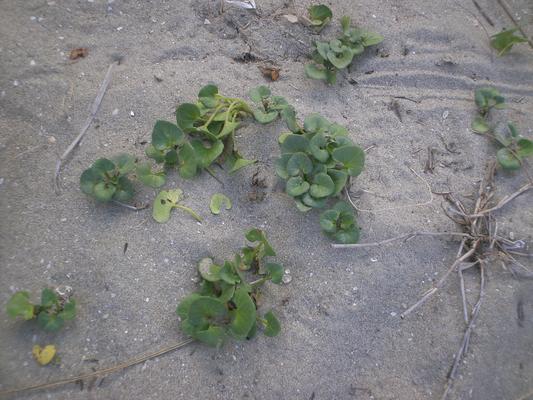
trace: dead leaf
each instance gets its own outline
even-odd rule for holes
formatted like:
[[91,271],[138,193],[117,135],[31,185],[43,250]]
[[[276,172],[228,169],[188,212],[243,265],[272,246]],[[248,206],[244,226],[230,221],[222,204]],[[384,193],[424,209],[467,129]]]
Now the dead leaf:
[[34,345],[32,351],[33,356],[38,363],[43,366],[49,364],[54,358],[56,354],[56,349],[54,345],[47,345],[43,348],[38,345]]
[[286,14],[282,16],[287,19],[290,23],[298,23],[299,19],[298,20],[298,16],[291,14]]
[[76,60],[80,58],[84,58],[87,57],[88,53],[88,49],[86,48],[76,48],[71,50],[69,57],[70,60]]
[[258,66],[259,69],[265,78],[269,78],[273,81],[277,81],[279,78],[280,68],[279,68],[272,66]]

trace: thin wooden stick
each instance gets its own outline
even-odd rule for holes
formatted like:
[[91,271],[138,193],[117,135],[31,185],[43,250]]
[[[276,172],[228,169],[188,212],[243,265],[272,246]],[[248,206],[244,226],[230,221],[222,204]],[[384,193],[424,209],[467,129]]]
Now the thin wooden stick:
[[350,244],[330,244],[334,248],[359,248],[374,247],[378,247],[398,241],[405,239],[407,240],[417,236],[455,236],[473,239],[473,236],[467,233],[457,232],[412,232],[388,239],[377,242],[366,243]]
[[454,269],[461,263],[473,254],[476,250],[479,239],[473,244],[471,249],[455,260],[454,262],[433,288],[427,291],[420,300],[413,305],[400,315],[402,319],[407,316],[426,302],[434,294],[442,287],[447,278]]
[[56,163],[56,168],[54,178],[54,182],[56,193],[58,194],[60,190],[59,183],[59,176],[62,165],[65,160],[80,142],[86,133],[97,113],[111,79],[113,67],[119,63],[114,61],[109,67],[107,71],[98,93],[90,109],[90,114],[86,120],[80,132],[73,142],[68,147]]
[[191,338],[171,345],[154,352],[144,355],[136,356],[120,364],[110,367],[97,370],[93,372],[80,375],[75,377],[63,379],[47,383],[31,385],[23,387],[5,390],[0,392],[0,396],[8,395],[25,391],[31,391],[49,389],[84,380],[91,378],[99,377],[108,375],[141,363],[150,359],[154,358],[185,346],[195,341]]
[[467,327],[465,331],[461,345],[455,357],[453,366],[449,374],[448,379],[445,390],[441,399],[442,400],[446,399],[458,369],[460,361],[463,359],[464,355],[467,351],[471,335],[478,317],[480,308],[483,300],[484,294],[484,286],[485,286],[483,262],[481,260],[480,265],[480,291],[478,300],[472,311],[470,322]]

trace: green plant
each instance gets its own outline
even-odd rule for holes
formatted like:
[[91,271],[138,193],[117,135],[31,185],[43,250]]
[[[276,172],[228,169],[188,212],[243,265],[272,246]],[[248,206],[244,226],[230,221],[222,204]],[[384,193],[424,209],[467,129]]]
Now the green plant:
[[333,16],[331,9],[325,5],[319,4],[321,5],[314,5],[310,6],[308,10],[309,16],[309,20],[312,26],[315,27],[316,31],[319,32],[330,22]]
[[344,201],[340,201],[331,209],[327,210],[320,215],[320,224],[325,234],[332,239],[339,243],[347,244],[350,243],[357,243],[359,239],[359,229],[351,206]]
[[216,215],[220,214],[222,208],[225,208],[227,210],[231,209],[232,205],[231,201],[228,197],[223,194],[219,193],[215,193],[211,198],[210,203],[210,209],[212,213]]
[[183,196],[183,191],[180,189],[175,189],[173,190],[163,190],[158,194],[153,203],[153,210],[152,215],[155,220],[160,223],[164,223],[169,220],[172,209],[180,209],[188,213],[199,222],[202,222],[202,218],[190,208],[179,204]]
[[[198,264],[198,269],[201,279],[201,288],[183,299],[177,307],[177,313],[180,318],[182,330],[193,338],[212,346],[221,346],[227,339],[232,338],[239,340],[250,339],[255,336],[259,326],[263,326],[263,333],[268,336],[276,336],[280,330],[280,324],[271,310],[261,317],[257,310],[261,287],[265,282],[270,281],[277,284],[281,283],[284,268],[279,264],[269,263],[262,263],[265,257],[275,255],[263,232],[257,229],[252,229],[246,233],[246,239],[252,243],[236,254],[233,260],[216,264],[212,258],[203,258]],[[249,283],[244,275],[246,270],[252,270],[248,273],[255,275],[259,278]]]
[[252,111],[246,102],[240,99],[227,97],[219,94],[218,89],[215,85],[206,85],[199,91],[197,103],[184,103],[178,106],[176,112],[177,125],[167,121],[157,121],[152,132],[152,142],[146,150],[146,155],[159,163],[163,163],[167,166],[177,166],[180,174],[184,178],[191,178],[195,176],[203,169],[209,170],[210,165],[216,161],[221,162],[225,161],[231,173],[256,161],[244,159],[237,150],[235,144],[235,132],[244,117],[252,115]]
[[269,88],[263,85],[253,88],[249,93],[249,96],[258,108],[253,109],[254,119],[262,124],[267,124],[272,122],[290,106],[286,99],[280,96],[272,96]]
[[381,43],[384,39],[381,35],[350,26],[350,21],[349,17],[345,16],[341,19],[342,32],[341,36],[328,42],[322,42],[318,41],[314,43],[314,50],[312,54],[312,58],[314,63],[306,65],[305,70],[308,77],[314,79],[326,80],[329,84],[334,84],[336,80],[337,71],[348,67],[352,62],[355,56],[362,54],[365,48],[371,46]]
[[491,36],[490,41],[491,47],[498,51],[498,56],[502,56],[512,49],[513,45],[515,44],[527,42],[527,39],[521,36],[518,36],[514,34],[519,29],[517,28],[507,30],[503,30],[499,33]]
[[32,304],[29,299],[30,295],[27,291],[18,291],[11,297],[6,307],[8,315],[13,318],[21,317],[25,320],[30,320],[36,318],[38,325],[46,331],[56,331],[63,327],[65,321],[75,318],[76,314],[76,305],[74,299],[64,298],[56,293],[55,291],[48,288],[43,288],[41,295],[41,304]]
[[110,159],[102,158],[95,161],[92,166],[83,172],[80,178],[81,191],[99,201],[105,202],[113,200],[121,202],[130,200],[134,194],[134,187],[130,177],[131,173],[135,170],[138,180],[147,185],[153,187],[157,187],[162,186],[165,182],[165,176],[164,172],[153,172],[149,163],[143,163],[137,164],[133,156],[126,154],[121,154]]
[[475,102],[478,108],[478,114],[472,122],[471,127],[474,132],[488,136],[501,146],[497,153],[496,157],[502,168],[509,170],[515,170],[520,168],[524,158],[533,155],[533,141],[521,136],[513,123],[507,123],[508,131],[506,135],[496,132],[495,127],[490,125],[489,119],[489,113],[492,108],[499,109],[505,108],[505,99],[496,88],[478,88],[475,93]]

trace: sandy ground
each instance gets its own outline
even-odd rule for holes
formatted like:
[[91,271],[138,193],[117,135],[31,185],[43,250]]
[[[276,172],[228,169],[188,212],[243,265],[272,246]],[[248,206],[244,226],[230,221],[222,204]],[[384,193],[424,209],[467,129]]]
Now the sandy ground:
[[[219,173],[225,188],[206,174],[187,182],[171,174],[166,187],[180,187],[187,193],[185,202],[206,217],[202,225],[177,212],[165,226],[152,221],[149,210],[136,213],[120,208],[96,204],[79,191],[79,174],[98,157],[124,152],[142,155],[155,119],[171,119],[177,103],[194,100],[200,87],[213,81],[228,95],[245,97],[249,89],[265,82],[256,65],[268,58],[282,67],[281,79],[269,86],[294,104],[301,117],[314,111],[348,127],[354,140],[369,150],[366,169],[352,186],[362,208],[376,211],[359,213],[363,241],[373,241],[412,231],[458,229],[442,212],[440,196],[425,205],[430,197],[426,184],[409,170],[410,166],[436,191],[450,190],[465,199],[475,191],[487,161],[496,152],[492,144],[468,131],[474,112],[473,89],[492,84],[504,93],[511,107],[497,114],[499,120],[513,119],[525,135],[533,138],[533,51],[526,45],[519,45],[505,58],[494,58],[481,23],[491,35],[512,23],[495,1],[477,0],[495,26],[491,26],[468,0],[328,1],[337,19],[346,13],[358,24],[385,35],[384,43],[358,60],[334,87],[305,78],[303,70],[314,34],[278,16],[291,10],[282,0],[257,0],[260,14],[227,7],[220,16],[216,0],[0,1],[0,302],[2,309],[14,290],[25,289],[37,294],[43,286],[71,285],[79,304],[78,318],[57,335],[43,334],[35,325],[9,320],[4,311],[0,315],[0,389],[61,378],[107,365],[184,338],[174,312],[179,299],[195,288],[195,261],[204,256],[228,257],[243,244],[243,232],[252,225],[265,229],[293,278],[289,284],[268,288],[265,296],[279,315],[284,328],[278,338],[259,337],[247,343],[231,342],[219,351],[196,344],[105,378],[91,389],[74,386],[17,396],[21,399],[409,399],[439,399],[464,330],[458,284],[455,277],[419,312],[402,321],[398,315],[438,279],[454,259],[458,242],[440,238],[420,238],[401,245],[365,250],[334,250],[319,231],[316,214],[300,214],[275,178],[273,163],[278,154],[277,135],[284,129],[280,122],[264,127],[251,123],[238,132],[242,153],[260,161],[234,175]],[[517,281],[499,265],[490,266],[486,299],[451,399],[516,399],[533,389],[533,295],[531,281]],[[55,195],[52,184],[56,159],[78,134],[110,62],[123,56],[92,127],[61,173],[62,193]],[[498,214],[500,233],[531,241],[533,233],[532,193],[528,193]],[[32,344],[57,343],[61,357],[60,366],[38,367],[31,357]],[[223,190],[233,201],[235,208],[218,216],[209,215],[209,196]],[[533,35],[533,4],[526,0],[509,2],[516,16]],[[522,174],[498,174],[498,197],[516,189],[526,180]],[[263,201],[250,201],[252,175],[257,172],[268,182]],[[74,47],[88,47],[88,57],[71,63],[67,54]],[[471,303],[477,299],[477,273],[466,274]],[[428,146],[435,149],[435,170],[423,173]],[[151,201],[156,191],[139,188],[138,200]],[[329,38],[339,30],[336,22],[321,34]],[[302,0],[292,8],[302,13],[310,3]]]

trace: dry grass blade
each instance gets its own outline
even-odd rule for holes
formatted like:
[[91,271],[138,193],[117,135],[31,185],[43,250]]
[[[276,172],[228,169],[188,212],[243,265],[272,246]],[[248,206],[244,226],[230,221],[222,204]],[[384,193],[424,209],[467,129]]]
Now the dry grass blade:
[[367,243],[345,244],[334,244],[330,245],[334,248],[359,248],[378,247],[402,240],[408,240],[414,237],[419,236],[454,236],[467,238],[474,239],[471,235],[461,232],[414,232],[405,234],[388,239],[376,242]]
[[63,386],[70,383],[74,383],[88,379],[102,377],[130,367],[180,348],[181,348],[195,341],[193,339],[189,339],[179,342],[178,342],[154,352],[137,356],[130,359],[120,364],[111,367],[105,368],[88,373],[73,377],[47,383],[31,385],[24,387],[17,388],[0,391],[0,396],[4,396],[27,391],[31,391],[55,388],[56,387]]

